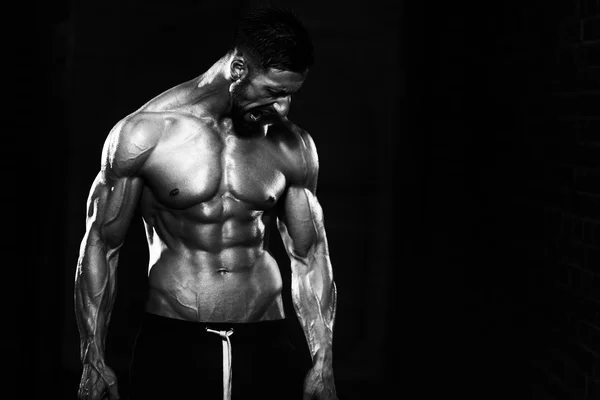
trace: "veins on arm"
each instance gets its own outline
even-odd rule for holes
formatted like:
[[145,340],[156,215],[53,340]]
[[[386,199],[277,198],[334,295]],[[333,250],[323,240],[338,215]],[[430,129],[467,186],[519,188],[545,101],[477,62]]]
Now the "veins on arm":
[[330,259],[322,209],[315,194],[318,169],[316,152],[310,138],[307,134],[303,139],[307,147],[304,154],[306,169],[306,179],[291,186],[287,190],[278,222],[278,226],[286,249],[290,257],[292,270],[292,297],[295,308],[307,339],[314,362],[327,358],[331,348],[337,296]]

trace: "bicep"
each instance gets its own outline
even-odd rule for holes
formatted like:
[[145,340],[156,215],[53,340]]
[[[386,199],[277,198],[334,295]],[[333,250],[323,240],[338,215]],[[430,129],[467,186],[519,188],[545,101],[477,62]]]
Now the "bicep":
[[311,251],[319,240],[324,239],[323,213],[320,205],[315,195],[309,190],[305,188],[292,186],[288,190],[284,202],[284,206],[280,216],[280,230],[284,238],[284,242],[289,252],[296,256],[303,258],[308,256]]
[[112,248],[117,247],[124,241],[127,229],[134,214],[135,210],[142,188],[142,183],[141,178],[127,176],[114,179],[107,179],[104,173],[100,172],[94,181],[88,197],[87,212],[87,229],[95,231],[103,242]]

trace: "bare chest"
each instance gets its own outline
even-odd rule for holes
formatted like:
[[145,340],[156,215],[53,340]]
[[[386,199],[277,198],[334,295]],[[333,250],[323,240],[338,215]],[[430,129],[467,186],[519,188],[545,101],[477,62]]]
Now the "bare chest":
[[143,178],[154,199],[168,209],[188,209],[194,207],[203,219],[219,219],[228,211],[223,208],[229,204],[233,204],[246,210],[267,210],[273,207],[285,190],[287,169],[290,163],[283,161],[277,146],[266,138],[242,138],[218,128],[184,121],[176,124],[167,132],[166,137],[155,149],[144,168]]

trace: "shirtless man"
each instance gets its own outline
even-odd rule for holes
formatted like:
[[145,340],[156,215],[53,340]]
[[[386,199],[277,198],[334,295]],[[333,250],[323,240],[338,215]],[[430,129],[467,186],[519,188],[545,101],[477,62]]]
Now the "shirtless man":
[[[306,31],[293,15],[282,10],[264,9],[249,14],[240,22],[232,49],[203,74],[161,94],[116,124],[109,134],[103,147],[101,168],[91,188],[87,206],[86,232],[82,241],[75,280],[75,307],[81,339],[81,360],[84,366],[78,394],[81,399],[119,398],[115,373],[105,363],[105,338],[116,293],[115,270],[127,229],[138,203],[144,220],[149,248],[149,291],[144,322],[135,344],[131,371],[132,399],[223,399],[336,399],[332,362],[332,339],[336,305],[336,291],[329,256],[322,211],[315,194],[318,169],[317,153],[311,136],[287,119],[292,95],[300,89],[312,64],[312,45]],[[275,218],[291,262],[293,303],[312,358],[304,370],[297,350],[287,341],[280,271],[267,246],[269,219]]]

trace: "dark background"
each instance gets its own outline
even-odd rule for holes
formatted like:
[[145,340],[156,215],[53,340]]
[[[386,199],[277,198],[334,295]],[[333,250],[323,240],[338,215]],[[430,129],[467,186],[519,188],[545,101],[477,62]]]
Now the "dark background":
[[[311,32],[316,50],[316,64],[291,109],[290,118],[313,135],[320,154],[321,168],[318,196],[323,206],[339,297],[334,349],[334,366],[340,399],[371,399],[388,392],[392,398],[474,398],[597,399],[600,382],[600,213],[598,177],[600,4],[597,0],[525,1],[488,4],[365,1],[361,2],[279,1],[275,4],[292,6]],[[31,5],[27,19],[14,36],[28,40],[11,40],[13,77],[17,84],[15,129],[6,135],[5,196],[10,237],[5,253],[11,255],[5,287],[7,319],[3,353],[15,356],[15,377],[4,386],[16,398],[74,398],[81,370],[73,305],[74,272],[84,225],[86,195],[99,166],[101,145],[113,124],[155,95],[201,73],[226,52],[236,18],[254,2],[238,0],[206,4],[195,1],[142,1],[70,2]],[[147,255],[142,223],[136,217],[120,257],[118,296],[107,341],[108,363],[119,373],[125,395],[127,368],[143,305]],[[274,250],[288,284],[288,263],[278,243]]]

